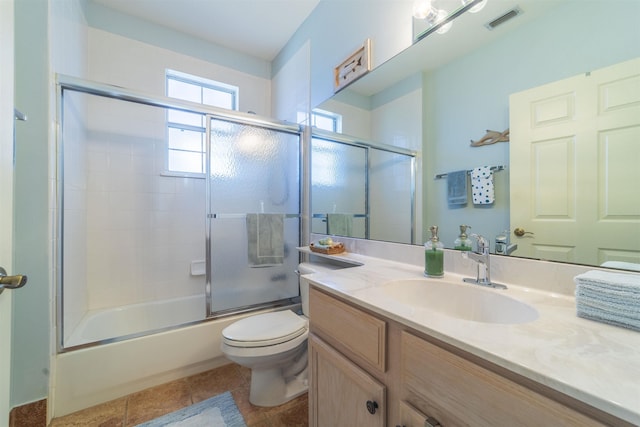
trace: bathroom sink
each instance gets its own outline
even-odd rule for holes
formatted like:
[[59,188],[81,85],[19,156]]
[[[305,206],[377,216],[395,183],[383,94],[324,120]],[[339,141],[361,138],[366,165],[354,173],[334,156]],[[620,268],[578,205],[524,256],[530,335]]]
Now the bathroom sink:
[[506,295],[504,293],[509,291],[488,289],[476,285],[424,278],[425,279],[408,279],[388,282],[377,288],[383,297],[416,309],[425,309],[459,319],[488,323],[507,324],[515,324],[531,322],[538,318],[538,312],[534,307]]

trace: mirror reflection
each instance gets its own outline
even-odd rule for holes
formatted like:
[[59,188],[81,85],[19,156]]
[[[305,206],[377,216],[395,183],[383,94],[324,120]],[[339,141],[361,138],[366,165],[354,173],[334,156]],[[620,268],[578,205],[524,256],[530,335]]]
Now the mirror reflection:
[[[632,119],[640,117],[639,65],[628,62],[640,56],[640,37],[634,17],[640,15],[640,3],[629,1],[534,1],[489,0],[480,12],[461,14],[446,34],[432,33],[318,107],[341,118],[342,133],[354,138],[416,151],[414,243],[421,244],[426,238],[425,227],[438,224],[444,247],[452,248],[462,225],[470,225],[468,232],[484,235],[491,243],[491,251],[512,256],[537,258],[591,265],[610,264],[627,270],[640,263],[640,192],[634,183],[640,182],[639,124]],[[606,96],[616,109],[626,111],[618,124],[606,124],[591,133],[590,152],[581,152],[583,130],[557,126],[564,110],[571,123],[587,109],[583,95],[560,102],[562,93],[578,93],[568,88],[545,95],[551,86],[567,84],[572,78],[592,83],[593,110],[598,111],[598,100]],[[474,203],[471,175],[465,175],[467,202],[453,203],[452,195],[465,195],[465,189],[455,191],[455,171],[474,172],[485,166],[505,168],[491,173],[492,194],[489,203]],[[409,225],[392,224],[393,212],[386,215],[387,234],[378,240],[407,242],[391,232],[396,231],[406,236]],[[368,192],[393,203],[395,190],[379,184]],[[520,12],[489,30],[486,25],[516,8]],[[532,136],[522,123],[536,123],[531,114],[541,114],[540,126]],[[322,213],[333,206],[316,210],[316,194],[312,191],[312,212]],[[590,78],[613,72],[598,84]],[[608,26],[601,23],[604,9],[607,15]],[[628,71],[610,69],[618,63]],[[535,191],[525,196],[523,185]],[[582,123],[591,123],[605,120],[593,118]],[[523,158],[522,150],[535,156]],[[555,127],[558,134],[545,134]],[[630,84],[615,86],[617,80]]]

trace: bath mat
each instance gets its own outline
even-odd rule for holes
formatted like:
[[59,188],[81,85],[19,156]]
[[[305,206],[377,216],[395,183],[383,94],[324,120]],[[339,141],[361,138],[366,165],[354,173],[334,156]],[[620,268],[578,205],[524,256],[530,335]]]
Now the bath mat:
[[135,427],[163,427],[167,426],[174,427],[247,427],[229,391],[224,393],[187,407],[160,417],[137,426]]

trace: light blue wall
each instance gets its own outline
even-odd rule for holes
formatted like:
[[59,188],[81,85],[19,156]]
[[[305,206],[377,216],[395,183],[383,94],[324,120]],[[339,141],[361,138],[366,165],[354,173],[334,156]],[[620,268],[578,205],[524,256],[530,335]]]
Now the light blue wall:
[[86,70],[86,29],[81,0],[50,1],[44,0],[21,0],[15,2],[15,104],[28,115],[28,120],[16,127],[15,208],[15,269],[28,275],[28,284],[14,295],[11,405],[15,406],[46,398],[49,390],[49,360],[54,344],[51,339],[52,300],[54,291],[51,285],[53,270],[51,254],[55,244],[50,229],[51,207],[48,194],[57,170],[50,165],[49,156],[55,149],[51,123],[55,114],[55,100],[52,92],[54,71],[82,77]]
[[274,75],[305,42],[310,41],[311,45],[310,69],[311,91],[310,104],[312,108],[318,105],[333,95],[333,69],[363,44],[366,39],[371,39],[372,49],[372,63],[375,68],[411,45],[412,36],[412,20],[411,16],[412,0],[382,1],[360,0],[341,1],[327,0],[320,3],[274,60],[272,65]]
[[48,189],[49,83],[48,19],[49,8],[46,0],[21,0],[15,2],[15,105],[28,116],[28,121],[16,127],[16,145],[14,225],[15,235],[15,269],[28,276],[28,285],[14,293],[12,377],[11,402],[12,406],[45,398],[48,392],[49,363],[50,301],[49,251],[51,239],[48,229],[49,219]]
[[[425,110],[424,138],[425,188],[424,225],[439,224],[441,238],[447,246],[451,246],[458,233],[458,224],[469,224],[473,226],[472,232],[483,234],[492,240],[500,231],[509,228],[509,203],[508,172],[496,172],[496,203],[493,207],[479,208],[471,204],[461,209],[448,209],[446,201],[446,180],[433,180],[433,174],[485,165],[509,164],[509,143],[473,148],[469,146],[470,139],[481,139],[486,129],[502,131],[509,127],[508,97],[512,93],[640,56],[640,30],[638,24],[640,13],[640,1],[615,1],[616,7],[610,7],[612,2],[600,0],[563,5],[551,14],[514,31],[510,35],[424,76]],[[606,24],[601,20],[606,13]]]

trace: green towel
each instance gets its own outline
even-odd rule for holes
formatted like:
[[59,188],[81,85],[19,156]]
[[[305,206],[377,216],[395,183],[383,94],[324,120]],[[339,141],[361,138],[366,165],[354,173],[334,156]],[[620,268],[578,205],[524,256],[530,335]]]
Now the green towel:
[[336,213],[327,214],[327,234],[343,236],[348,237],[352,237],[352,230],[353,216],[352,214]]
[[283,264],[284,258],[284,214],[246,214],[246,220],[248,243],[248,261],[250,266],[255,267],[263,267]]

